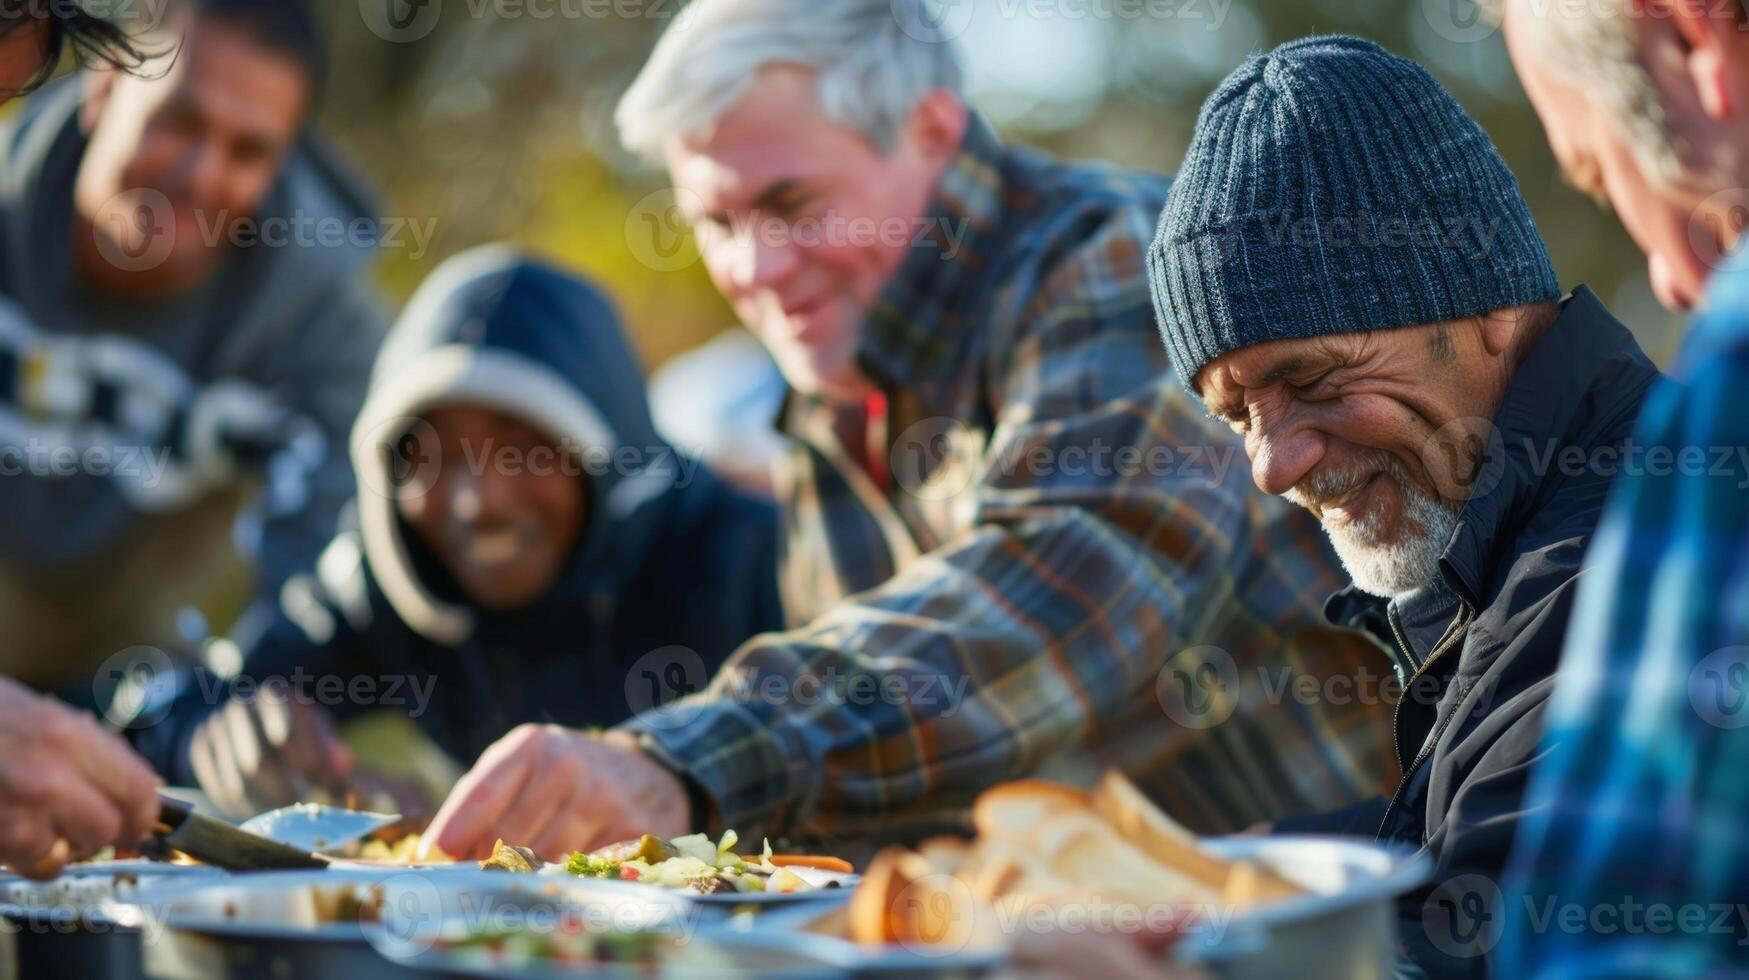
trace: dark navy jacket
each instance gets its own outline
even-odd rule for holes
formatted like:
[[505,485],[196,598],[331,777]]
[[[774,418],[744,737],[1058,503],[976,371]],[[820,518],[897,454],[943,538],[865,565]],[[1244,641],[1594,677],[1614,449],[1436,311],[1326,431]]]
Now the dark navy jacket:
[[1435,864],[1430,884],[1401,901],[1401,934],[1411,974],[1473,976],[1485,971],[1485,952],[1501,925],[1491,886],[1504,866],[1524,808],[1525,778],[1540,754],[1544,707],[1551,692],[1584,556],[1614,476],[1633,459],[1626,451],[1641,401],[1658,374],[1632,337],[1589,289],[1581,286],[1517,372],[1494,422],[1498,439],[1489,446],[1477,485],[1440,563],[1448,617],[1428,628],[1411,629],[1387,600],[1349,589],[1332,598],[1327,611],[1334,623],[1367,630],[1389,649],[1406,686],[1396,709],[1395,742],[1405,776],[1393,799],[1349,812],[1338,821],[1287,821],[1282,830],[1376,831],[1379,840],[1424,849]]
[[[249,677],[369,679],[372,698],[321,700],[341,718],[379,707],[405,711],[435,742],[464,764],[517,723],[550,722],[574,727],[609,726],[654,703],[699,688],[742,640],[783,626],[776,579],[775,507],[733,489],[660,438],[651,419],[638,366],[609,304],[590,285],[505,250],[491,247],[462,255],[436,272],[410,303],[383,348],[351,446],[360,484],[349,527],[325,551],[315,569],[288,582],[272,621],[234,634]],[[589,517],[573,556],[549,593],[531,607],[506,614],[472,608],[452,579],[398,516],[391,465],[411,419],[444,403],[482,404],[520,418],[574,446],[607,450],[579,467],[589,486]],[[173,783],[193,784],[186,749],[194,726],[214,708],[212,675],[187,672],[142,710],[134,742]],[[430,687],[429,705],[412,704],[419,685]]]

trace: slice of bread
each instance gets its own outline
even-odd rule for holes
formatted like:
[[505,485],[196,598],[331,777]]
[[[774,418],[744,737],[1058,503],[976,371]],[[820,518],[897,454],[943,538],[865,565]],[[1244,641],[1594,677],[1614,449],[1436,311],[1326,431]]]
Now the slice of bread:
[[893,847],[876,854],[845,911],[849,935],[859,942],[958,948],[1002,941],[998,911],[1011,915],[1027,909],[1122,904],[1140,908],[1245,905],[1296,895],[1300,889],[1257,863],[1228,861],[1204,851],[1196,836],[1167,816],[1121,774],[1107,773],[1092,793],[1044,781],[1024,780],[997,786],[980,794],[971,811],[978,837],[970,843],[950,838],[931,838],[914,851]]
[[924,840],[917,848],[918,852],[935,867],[947,873],[956,873],[970,861],[974,851],[971,843],[955,837],[939,836]]
[[916,947],[965,948],[975,943],[991,943],[997,940],[991,931],[996,926],[986,903],[978,899],[964,879],[937,868],[919,853],[892,846],[875,855],[846,909],[850,938],[863,943],[897,943]]
[[1096,812],[1115,829],[1121,836],[1161,864],[1174,869],[1237,904],[1248,904],[1298,894],[1301,890],[1260,866],[1246,863],[1244,875],[1235,876],[1236,865],[1204,851],[1195,835],[1164,813],[1122,774],[1111,770],[1102,777],[1091,796],[1091,805]]
[[865,870],[847,908],[847,916],[851,938],[862,943],[886,943],[899,941],[907,926],[899,918],[900,896],[932,868],[924,858],[900,847],[888,847],[877,853]]
[[1212,904],[1220,900],[1221,889],[1199,881],[1175,866],[1158,861],[1131,842],[1114,833],[1109,825],[1090,815],[1085,818],[1056,820],[1040,834],[1041,855],[1052,872],[1077,887],[1095,893],[1110,893],[1146,897],[1149,904]]
[[1023,838],[1053,816],[1065,812],[1086,812],[1090,801],[1087,793],[1074,788],[1041,780],[1020,780],[999,785],[981,793],[974,804],[972,814],[974,827],[980,837]]

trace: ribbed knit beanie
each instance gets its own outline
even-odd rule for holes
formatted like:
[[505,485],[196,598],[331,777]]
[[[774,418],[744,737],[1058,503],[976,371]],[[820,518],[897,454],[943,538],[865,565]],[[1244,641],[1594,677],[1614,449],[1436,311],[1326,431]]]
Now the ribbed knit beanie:
[[1180,380],[1189,388],[1204,365],[1228,352],[1270,340],[1382,329],[1452,320],[1560,297],[1558,279],[1515,179],[1486,134],[1425,69],[1360,38],[1333,36],[1304,39],[1250,58],[1223,82],[1203,106],[1184,164],[1168,198],[1147,263],[1159,325]]

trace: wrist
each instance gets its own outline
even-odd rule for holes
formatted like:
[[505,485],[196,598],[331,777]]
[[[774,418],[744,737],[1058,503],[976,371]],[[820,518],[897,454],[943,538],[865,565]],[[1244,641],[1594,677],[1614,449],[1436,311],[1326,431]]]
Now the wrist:
[[715,832],[716,809],[703,785],[695,779],[652,738],[646,733],[621,729],[610,733],[621,738],[636,749],[643,757],[674,780],[681,790],[686,809],[686,824],[691,832]]

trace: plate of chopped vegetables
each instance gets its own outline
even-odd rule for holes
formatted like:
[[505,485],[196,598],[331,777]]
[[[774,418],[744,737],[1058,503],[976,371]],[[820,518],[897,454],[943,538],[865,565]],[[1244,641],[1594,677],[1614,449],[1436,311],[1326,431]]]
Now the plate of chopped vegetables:
[[383,880],[380,916],[364,932],[376,952],[422,976],[479,977],[495,980],[550,980],[559,976],[648,980],[659,977],[759,978],[763,980],[829,980],[843,973],[801,953],[740,944],[737,937],[711,928],[716,917],[690,902],[683,893],[568,875],[510,874],[449,870],[405,873]]
[[499,843],[481,867],[659,886],[696,900],[730,904],[764,903],[844,897],[859,879],[849,862],[827,856],[774,854],[766,841],[759,856],[737,854],[738,835],[731,829],[715,842],[702,833],[665,840],[648,834],[590,852],[574,852],[564,863],[540,864],[529,849]]

